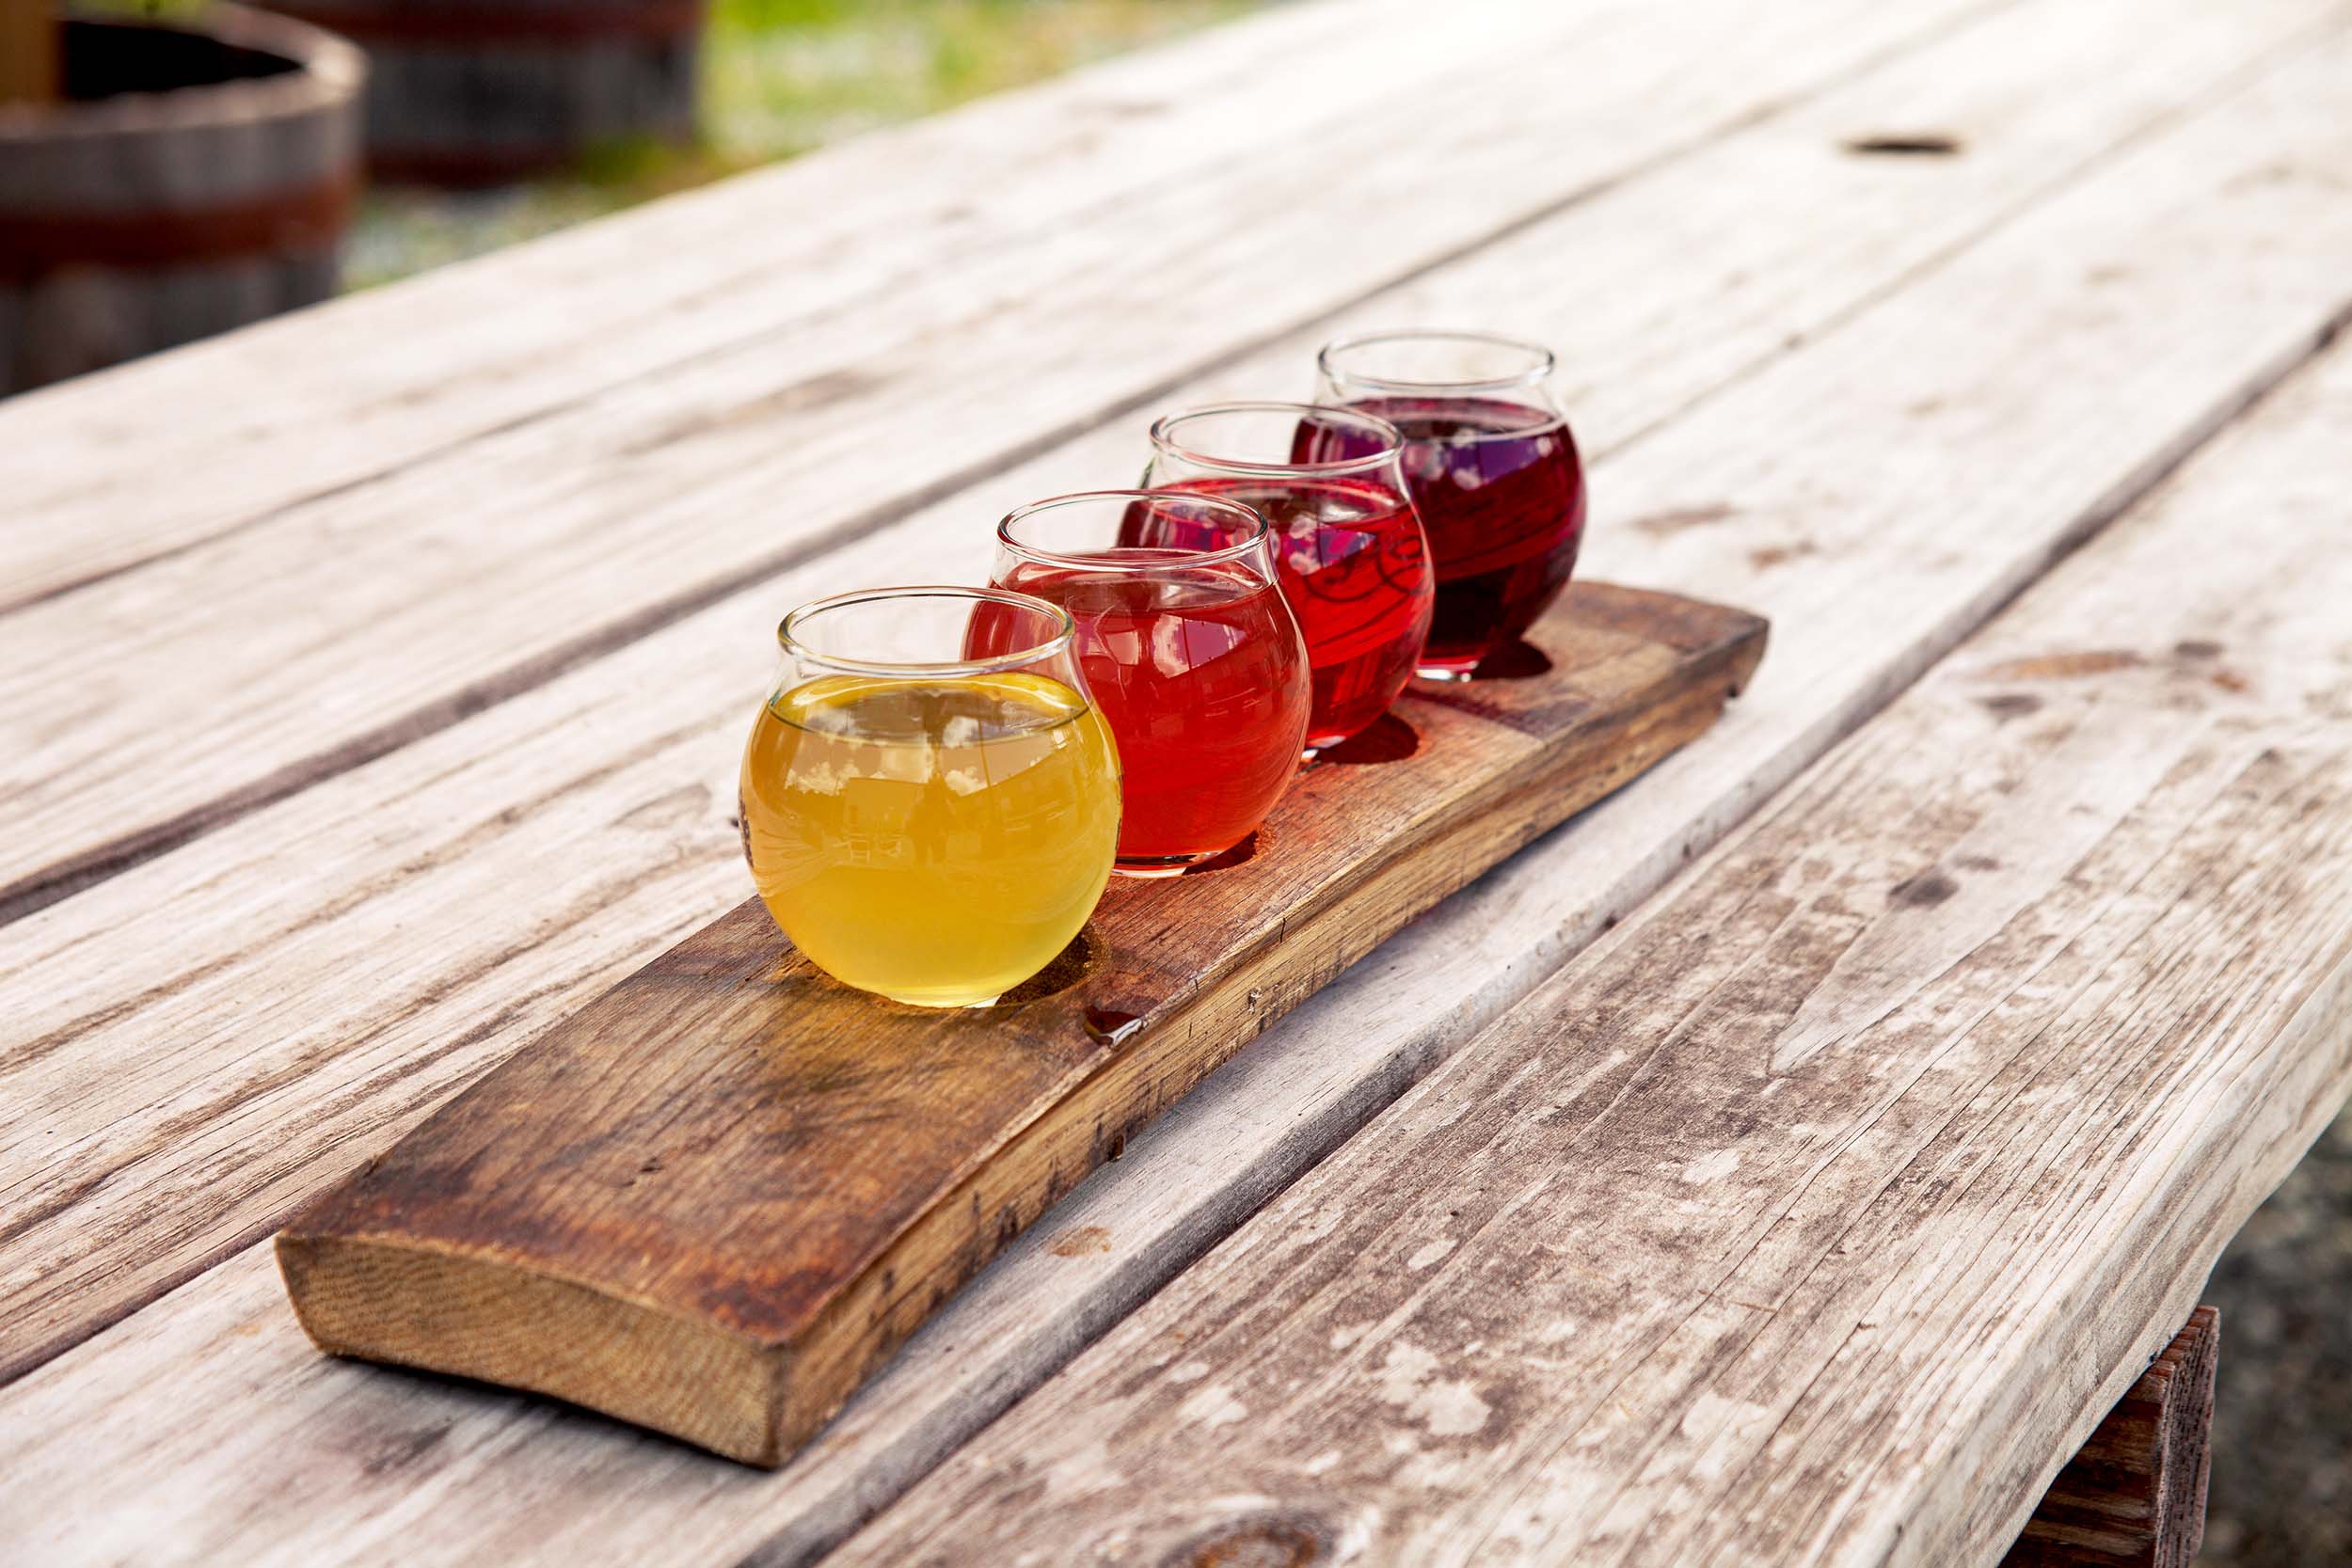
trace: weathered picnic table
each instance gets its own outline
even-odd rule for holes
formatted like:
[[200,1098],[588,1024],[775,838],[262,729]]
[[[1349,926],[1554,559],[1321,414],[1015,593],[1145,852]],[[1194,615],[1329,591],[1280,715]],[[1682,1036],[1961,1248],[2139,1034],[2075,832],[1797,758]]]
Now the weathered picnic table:
[[[30,1563],[1995,1563],[2092,1427],[2185,1324],[2216,1254],[2352,1089],[2352,8],[2337,0],[1809,0],[1804,4],[1318,0],[378,293],[1,405],[0,832],[0,1558]],[[278,1227],[451,1096],[744,894],[728,783],[783,608],[863,582],[973,576],[993,518],[1032,496],[1131,478],[1152,411],[1218,395],[1302,395],[1313,344],[1345,327],[1483,324],[1559,348],[1597,496],[1584,575],[1742,604],[1772,617],[1772,655],[1711,733],[1394,937],[1267,1032],[1008,1249],[789,1466],[768,1474],[535,1398],[319,1357],[296,1328],[267,1244]]]

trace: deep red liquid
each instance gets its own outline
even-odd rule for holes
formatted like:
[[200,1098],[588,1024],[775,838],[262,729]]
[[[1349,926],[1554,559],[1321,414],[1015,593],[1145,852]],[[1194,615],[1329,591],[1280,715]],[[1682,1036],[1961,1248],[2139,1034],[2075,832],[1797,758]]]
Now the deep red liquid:
[[[1421,667],[1424,673],[1460,675],[1523,634],[1556,598],[1572,574],[1583,530],[1587,497],[1581,460],[1565,422],[1547,410],[1488,399],[1387,398],[1359,401],[1350,406],[1391,421],[1406,435],[1403,468],[1429,543],[1437,578],[1434,614]],[[1295,449],[1298,460],[1326,460],[1367,451],[1363,437],[1332,426],[1301,424]]]
[[1368,727],[1387,710],[1412,677],[1429,628],[1434,583],[1419,522],[1407,499],[1387,484],[1369,480],[1266,476],[1188,480],[1163,488],[1215,496],[1249,505],[1265,517],[1274,537],[1280,585],[1304,636],[1311,679],[1311,702],[1305,746],[1312,752],[1335,746]]
[[[999,570],[995,584],[1061,604],[1073,616],[1083,673],[1120,751],[1123,799],[1118,852],[1121,866],[1142,870],[1211,856],[1237,845],[1260,825],[1296,769],[1310,706],[1303,645],[1279,590],[1240,564],[1184,565],[1184,557],[1164,549],[1113,548],[1086,558],[1155,575],[1118,576],[1022,562]],[[966,643],[976,657],[1008,651],[999,625],[983,606],[974,620]]]

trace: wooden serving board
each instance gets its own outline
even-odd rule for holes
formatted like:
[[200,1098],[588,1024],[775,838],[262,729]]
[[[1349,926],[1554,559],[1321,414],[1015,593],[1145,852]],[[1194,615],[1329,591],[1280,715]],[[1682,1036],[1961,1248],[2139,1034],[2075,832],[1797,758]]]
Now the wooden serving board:
[[1765,622],[1740,610],[1602,584],[1577,584],[1536,629],[1521,672],[1460,687],[1419,686],[1372,732],[1298,779],[1257,837],[1219,862],[1168,881],[1115,882],[1080,941],[1040,978],[994,1007],[936,1014],[847,991],[797,958],[755,899],[685,941],[470,1088],[281,1232],[277,1251],[302,1325],[323,1350],[489,1380],[560,1397],[757,1465],[782,1464],[930,1312],[1127,1137],[1248,1041],[1404,925],[1534,836],[1632,778],[1708,727],[1762,657]]

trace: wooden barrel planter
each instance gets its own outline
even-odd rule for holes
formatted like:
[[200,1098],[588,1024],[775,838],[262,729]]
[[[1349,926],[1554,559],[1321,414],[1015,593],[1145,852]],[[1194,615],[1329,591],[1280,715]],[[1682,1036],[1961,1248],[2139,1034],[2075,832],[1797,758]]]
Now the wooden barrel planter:
[[60,25],[58,94],[53,102],[0,105],[0,391],[18,390],[181,343],[332,296],[339,283],[340,246],[358,192],[363,60],[352,46],[302,24],[222,4],[187,26],[70,20]]
[[368,127],[370,166],[378,178],[460,186],[501,182],[565,167],[597,146],[646,140],[687,142],[696,135],[698,62],[706,14],[705,0],[283,0],[276,8],[334,30],[365,47],[371,61]]

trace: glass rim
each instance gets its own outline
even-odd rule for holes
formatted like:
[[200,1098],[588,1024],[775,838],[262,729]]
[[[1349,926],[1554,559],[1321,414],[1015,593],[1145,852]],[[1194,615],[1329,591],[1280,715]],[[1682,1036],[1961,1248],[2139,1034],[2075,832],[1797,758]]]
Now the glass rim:
[[1133,488],[1073,492],[1042,499],[1013,509],[997,524],[996,536],[1000,546],[1028,562],[1095,571],[1118,571],[1117,563],[1105,562],[1100,555],[1052,550],[1015,539],[1013,529],[1033,516],[1063,507],[1106,503],[1176,499],[1189,504],[1229,514],[1250,531],[1242,541],[1212,550],[1168,550],[1181,559],[1168,564],[1189,567],[1244,559],[1262,548],[1271,534],[1270,526],[1259,509],[1223,497],[1172,489]]
[[[898,678],[913,678],[1007,673],[1057,657],[1069,650],[1074,636],[1074,623],[1067,610],[1050,601],[1009,589],[942,584],[920,584],[857,590],[810,601],[789,611],[778,625],[776,636],[785,654],[796,660],[846,673]],[[1057,629],[1045,640],[1031,646],[983,658],[928,661],[871,660],[818,651],[800,632],[812,618],[859,606],[894,600],[941,598],[993,603],[1038,612]]]
[[[1350,335],[1329,341],[1317,352],[1317,368],[1333,385],[1347,384],[1389,391],[1410,392],[1420,390],[1456,392],[1468,390],[1534,387],[1549,379],[1557,368],[1556,355],[1544,345],[1502,334],[1469,329],[1405,328]],[[1475,343],[1512,351],[1529,356],[1530,367],[1516,374],[1447,380],[1412,379],[1341,371],[1334,364],[1335,357],[1361,349],[1386,344],[1413,341]]]
[[[1400,457],[1406,441],[1402,431],[1390,420],[1344,405],[1283,400],[1245,400],[1200,405],[1159,417],[1151,426],[1150,437],[1156,451],[1205,467],[1262,475],[1303,474],[1342,475],[1383,466]],[[1178,427],[1196,420],[1251,413],[1285,413],[1363,429],[1382,443],[1378,450],[1358,457],[1313,461],[1272,462],[1216,455],[1180,442],[1174,434]]]

